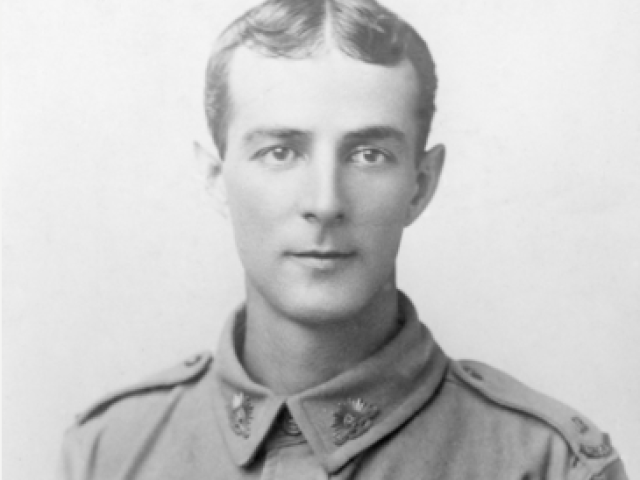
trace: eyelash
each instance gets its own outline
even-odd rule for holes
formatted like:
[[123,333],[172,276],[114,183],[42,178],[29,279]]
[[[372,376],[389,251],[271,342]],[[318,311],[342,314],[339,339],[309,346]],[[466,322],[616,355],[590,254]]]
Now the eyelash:
[[[349,155],[352,159],[356,154],[361,154],[367,152],[372,152],[377,155],[383,155],[384,159],[383,163],[391,162],[395,161],[395,157],[389,152],[385,150],[378,148],[374,148],[369,147],[365,148],[361,148],[354,151]],[[378,162],[373,163],[371,162],[361,162],[366,163],[372,165],[378,165]]]
[[[271,147],[263,149],[257,152],[253,157],[254,158],[264,159],[266,156],[279,150],[287,152],[291,152],[298,157],[302,156],[294,149],[289,147],[283,146],[274,146],[276,147]],[[279,163],[284,163],[284,161],[280,161]]]
[[[297,158],[305,157],[296,150],[290,147],[282,146],[273,146],[275,147],[270,147],[260,150],[252,156],[252,159],[265,159],[266,156],[278,150],[290,152],[294,154]],[[370,147],[356,149],[348,154],[347,158],[353,158],[355,155],[367,152],[373,152],[377,155],[381,155],[385,158],[386,162],[391,162],[395,161],[395,157],[389,152],[383,149]],[[378,165],[378,163],[366,162],[353,162],[358,163],[374,165]],[[275,162],[284,164],[289,162],[283,160]]]

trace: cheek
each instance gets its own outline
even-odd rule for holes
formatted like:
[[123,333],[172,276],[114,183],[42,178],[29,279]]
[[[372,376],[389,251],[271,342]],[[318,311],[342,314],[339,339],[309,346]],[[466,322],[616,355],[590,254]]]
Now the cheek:
[[286,191],[275,188],[274,183],[268,181],[264,178],[254,178],[249,174],[243,174],[237,171],[238,175],[230,176],[227,181],[227,196],[231,219],[234,229],[237,243],[239,248],[262,244],[268,241],[270,234],[281,222],[283,216],[287,213],[288,205]]
[[233,227],[233,234],[238,254],[242,264],[247,271],[253,271],[260,270],[260,265],[264,265],[266,259],[263,247],[269,243],[270,235],[271,216],[269,210],[264,202],[257,201],[256,197],[249,194],[234,192],[228,199],[231,220]]
[[356,221],[359,232],[358,236],[368,254],[367,261],[377,269],[385,271],[394,264],[410,207],[411,195],[410,184],[401,177],[392,181],[370,182],[367,188],[361,192]]
[[357,200],[357,222],[368,225],[390,228],[402,228],[405,224],[410,208],[410,203],[412,195],[410,182],[402,177],[384,181],[375,180],[358,185],[353,191]]

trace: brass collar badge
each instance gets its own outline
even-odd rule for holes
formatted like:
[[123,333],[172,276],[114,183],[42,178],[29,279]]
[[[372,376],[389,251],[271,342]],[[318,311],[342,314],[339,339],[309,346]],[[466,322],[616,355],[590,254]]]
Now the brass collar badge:
[[[342,445],[348,441],[359,437],[368,431],[379,413],[378,407],[359,398],[357,399],[349,399],[339,403],[337,409],[333,414],[333,421],[331,426],[333,430],[333,441],[338,446]],[[251,431],[251,423],[253,419],[254,407],[252,399],[241,391],[233,395],[228,411],[229,423],[231,428],[235,434],[244,438],[249,438]],[[288,412],[284,416],[281,428],[289,435],[296,436],[302,434],[299,428]]]
[[379,414],[379,409],[375,405],[369,404],[360,399],[350,399],[345,402],[338,403],[338,409],[333,415],[334,418],[332,423],[334,443],[339,446],[366,433],[373,424],[373,419]]
[[229,419],[232,430],[238,435],[247,438],[250,436],[250,428],[253,417],[253,408],[252,400],[242,392],[234,394],[229,410]]

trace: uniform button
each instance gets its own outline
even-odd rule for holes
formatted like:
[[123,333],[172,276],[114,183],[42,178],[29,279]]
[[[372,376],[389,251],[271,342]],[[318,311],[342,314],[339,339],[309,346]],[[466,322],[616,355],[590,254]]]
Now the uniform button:
[[281,424],[281,428],[286,435],[293,436],[297,436],[301,434],[301,430],[293,418],[288,410],[284,411],[282,420]]
[[188,367],[194,366],[196,364],[201,360],[202,356],[198,354],[188,359],[184,362],[184,365]]
[[476,370],[471,367],[467,365],[463,365],[463,370],[467,373],[473,378],[482,382],[483,378]]
[[576,426],[579,432],[579,433],[584,434],[588,432],[589,428],[582,418],[578,417],[579,416],[575,416],[571,418],[573,422]]

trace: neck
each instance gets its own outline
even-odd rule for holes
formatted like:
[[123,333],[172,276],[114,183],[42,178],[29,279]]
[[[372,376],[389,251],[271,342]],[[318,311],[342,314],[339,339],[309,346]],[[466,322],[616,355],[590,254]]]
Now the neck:
[[398,294],[394,284],[382,289],[367,306],[357,313],[344,319],[311,323],[298,321],[276,311],[259,295],[247,292],[246,329],[242,359],[246,370],[254,380],[269,388],[276,394],[291,395],[323,383],[364,360],[385,344],[396,332],[398,327],[397,316]]

